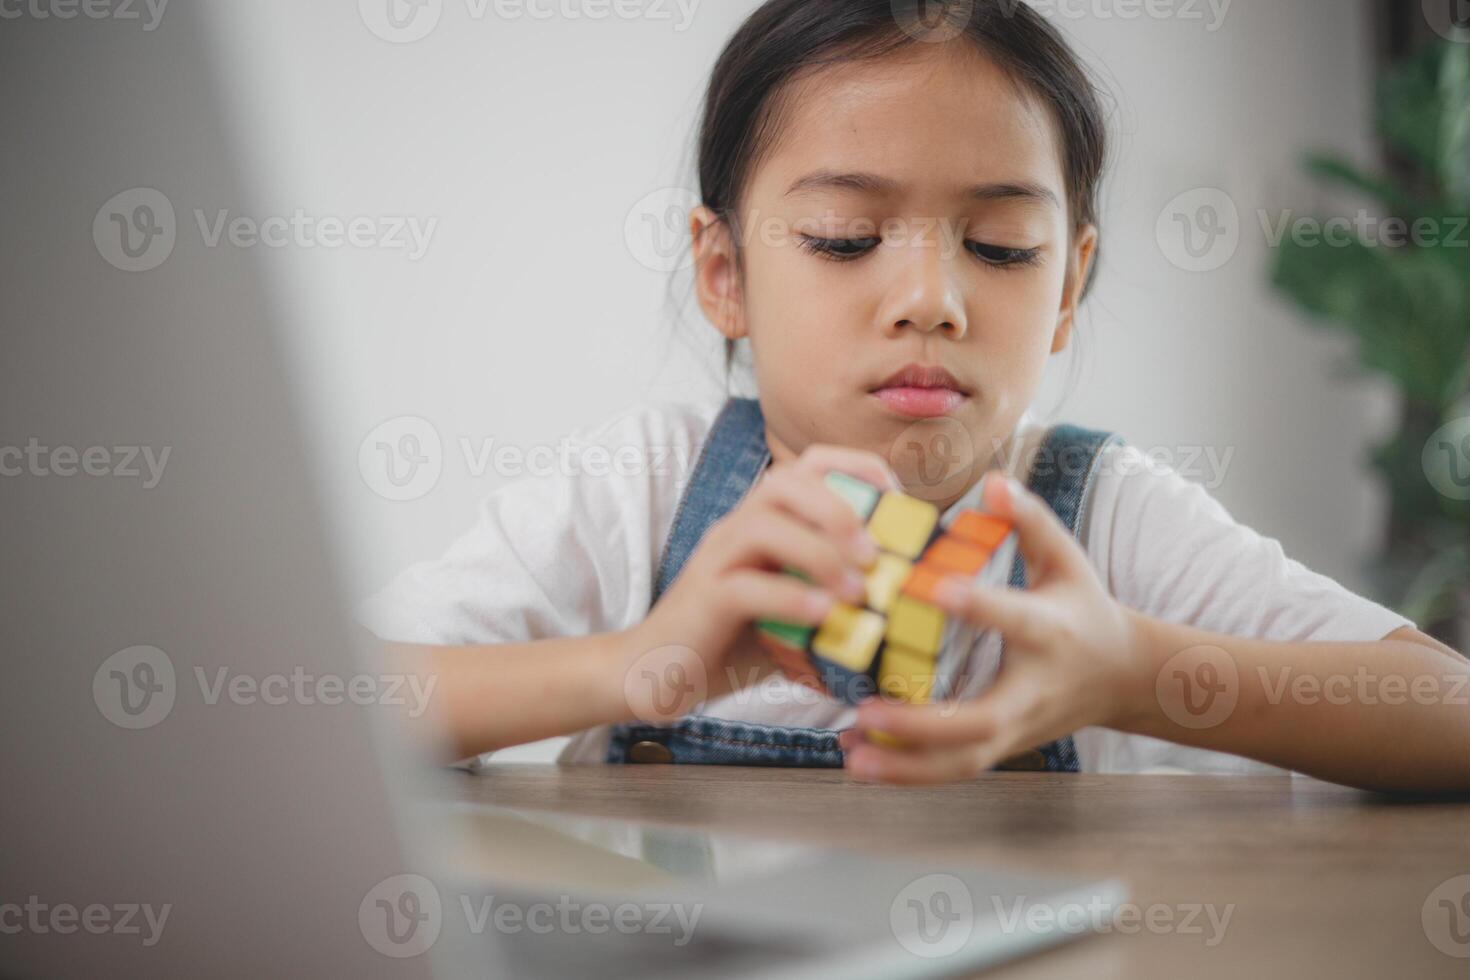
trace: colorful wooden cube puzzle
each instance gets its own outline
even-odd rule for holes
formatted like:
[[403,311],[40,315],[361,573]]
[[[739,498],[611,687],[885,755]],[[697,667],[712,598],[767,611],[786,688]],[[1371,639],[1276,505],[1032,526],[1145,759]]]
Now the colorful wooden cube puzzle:
[[817,674],[834,697],[853,704],[878,692],[898,700],[921,702],[945,695],[945,685],[952,680],[954,660],[966,652],[952,649],[953,626],[933,600],[935,587],[945,577],[962,576],[1001,586],[1008,580],[1015,551],[1015,535],[1008,521],[972,510],[961,511],[943,528],[936,505],[898,492],[886,492],[848,475],[834,472],[826,476],[827,485],[855,509],[879,549],[879,556],[865,574],[866,594],[863,607],[839,602],[816,628],[765,620],[756,625],[775,661],[799,674]]

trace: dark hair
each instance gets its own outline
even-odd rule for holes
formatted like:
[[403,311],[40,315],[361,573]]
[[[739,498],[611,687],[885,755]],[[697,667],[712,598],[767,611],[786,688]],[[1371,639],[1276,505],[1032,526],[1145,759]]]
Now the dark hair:
[[[717,60],[708,86],[698,144],[698,174],[702,203],[725,221],[739,243],[738,209],[752,172],[775,139],[781,112],[773,96],[800,71],[818,66],[883,57],[907,45],[965,37],[1009,75],[1041,98],[1050,107],[1060,131],[1067,196],[1074,229],[1098,224],[1098,187],[1106,156],[1107,141],[1105,115],[1097,87],[1059,32],[1022,0],[767,0],[736,31]],[[1085,296],[1097,269],[1095,262],[1083,290]],[[733,356],[734,343],[727,343],[727,367]]]

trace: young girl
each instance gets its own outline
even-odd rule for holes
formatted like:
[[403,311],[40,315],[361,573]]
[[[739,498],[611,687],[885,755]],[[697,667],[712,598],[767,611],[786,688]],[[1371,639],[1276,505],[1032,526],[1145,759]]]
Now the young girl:
[[[509,485],[486,499],[479,523],[440,560],[413,567],[362,607],[361,618],[410,668],[437,677],[436,709],[461,758],[552,735],[575,733],[563,761],[844,766],[858,779],[914,783],[965,779],[997,766],[1094,771],[1240,771],[1278,767],[1369,788],[1417,790],[1470,788],[1470,711],[1461,705],[1466,662],[1395,614],[1286,558],[1278,544],[1237,523],[1204,491],[1108,435],[1068,426],[1042,429],[1026,415],[1049,356],[1066,348],[1099,250],[1097,190],[1105,154],[1105,122],[1094,87],[1060,36],[1022,2],[928,3],[921,21],[890,0],[768,0],[738,29],[713,70],[698,145],[702,205],[691,215],[698,301],[728,345],[748,340],[760,401],[731,399],[718,414],[671,406],[634,412],[582,438],[614,459],[698,459],[696,467],[624,466]],[[959,700],[927,706],[874,698],[854,710],[778,673],[753,640],[752,621],[765,618],[815,625],[838,602],[860,601],[874,549],[851,510],[822,481],[832,469],[929,498],[946,516],[974,506],[1013,520],[1024,562],[1024,590],[949,583],[942,600],[972,648]]]

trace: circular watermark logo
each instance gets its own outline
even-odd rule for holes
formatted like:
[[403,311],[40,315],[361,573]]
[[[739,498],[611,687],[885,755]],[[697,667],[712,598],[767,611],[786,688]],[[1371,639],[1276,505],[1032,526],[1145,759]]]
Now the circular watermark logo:
[[361,933],[370,945],[380,954],[394,958],[406,958],[420,955],[433,946],[439,936],[443,924],[442,903],[438,890],[430,880],[419,874],[401,874],[382,880],[366,893],[359,906],[358,921]]
[[709,690],[707,668],[693,649],[680,645],[668,645],[648,651],[636,659],[626,672],[624,682],[624,695],[631,712],[638,719],[648,724],[668,724],[690,713],[707,699]]
[[947,3],[940,0],[891,0],[890,7],[895,22],[906,35],[915,40],[927,43],[943,43],[954,39],[964,32],[974,16],[974,0],[953,0]]
[[1240,687],[1238,668],[1230,654],[1219,646],[1202,645],[1183,650],[1170,657],[1156,676],[1156,696],[1166,717],[1183,728],[1199,730],[1215,727],[1227,720],[1233,712],[1239,699]]
[[172,202],[161,192],[153,188],[139,187],[120,192],[103,204],[94,217],[93,232],[94,243],[100,255],[115,268],[127,272],[146,272],[157,268],[172,255],[177,239],[177,220]]
[[1429,25],[1436,33],[1449,40],[1460,43],[1470,43],[1470,0],[1422,0],[1425,17]]
[[155,646],[139,645],[120,650],[103,661],[93,676],[93,698],[100,712],[108,721],[121,728],[135,730],[150,728],[166,719],[173,708],[177,691],[176,673],[171,660],[165,652]]
[[1199,188],[1178,195],[1163,208],[1156,223],[1156,240],[1162,252],[1171,264],[1182,270],[1192,272],[1210,272],[1224,267],[1235,255],[1241,240],[1241,223],[1238,210],[1232,198],[1222,190],[1214,188]]
[[437,27],[443,11],[443,0],[358,0],[359,14],[366,27],[379,38],[392,43],[401,44],[416,42],[426,37]]
[[383,422],[368,433],[360,445],[358,459],[360,473],[369,489],[387,500],[400,502],[418,499],[432,491],[439,481],[443,466],[442,440],[435,426],[424,418],[413,416],[400,416]]
[[888,454],[888,461],[907,493],[925,500],[938,501],[962,492],[968,485],[976,463],[975,449],[968,429],[955,418],[937,417],[918,421],[906,428],[894,442]]
[[658,273],[670,273],[684,269],[693,264],[689,226],[690,213],[702,203],[699,195],[688,188],[669,187],[657,190],[640,199],[630,210],[625,220],[624,234],[627,248],[637,262],[645,268]]
[[1448,956],[1458,958],[1470,958],[1470,874],[1454,877],[1440,884],[1426,898],[1421,911],[1421,921],[1425,935],[1438,950]]
[[1456,500],[1470,500],[1470,413],[1444,425],[1429,437],[1424,447],[1421,460],[1426,477],[1435,490],[1446,497]]
[[895,898],[890,907],[890,925],[895,938],[908,952],[923,958],[941,958],[953,955],[967,944],[973,932],[975,921],[973,896],[962,880],[950,874],[930,874],[911,882]]

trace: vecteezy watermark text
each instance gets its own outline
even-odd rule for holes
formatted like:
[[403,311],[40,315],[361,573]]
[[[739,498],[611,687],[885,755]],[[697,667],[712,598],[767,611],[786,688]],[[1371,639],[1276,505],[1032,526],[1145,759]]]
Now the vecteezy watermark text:
[[[314,215],[299,207],[290,213],[264,216],[235,214],[230,208],[195,208],[192,215],[203,246],[210,249],[226,246],[239,249],[342,249],[397,251],[405,253],[409,261],[418,261],[426,255],[438,226],[438,218],[406,215]],[[106,262],[125,272],[148,272],[161,266],[174,252],[180,230],[173,202],[159,190],[137,186],[114,195],[99,208],[93,219],[93,243]]]
[[[192,669],[202,704],[213,707],[225,702],[238,706],[378,706],[406,709],[407,716],[416,720],[426,712],[438,682],[437,675],[359,673],[349,676],[313,673],[298,664],[289,671],[250,675],[224,666],[207,669],[198,665]],[[170,716],[181,688],[173,660],[158,647],[142,645],[116,651],[99,666],[93,677],[93,699],[101,715],[118,727],[135,730],[151,728]]]
[[83,932],[94,935],[140,936],[142,947],[154,947],[160,940],[173,906],[165,903],[156,908],[150,903],[91,903],[81,906],[68,902],[48,902],[33,894],[24,903],[12,902],[0,903],[0,934],[67,935]]
[[72,20],[78,17],[94,20],[140,21],[143,32],[152,32],[158,28],[170,0],[0,0],[0,20],[13,20],[22,18]]
[[[1084,19],[1133,21],[1143,19],[1206,22],[1205,31],[1212,33],[1221,29],[1234,0],[993,0],[986,0],[985,10],[996,9],[1004,17],[1013,18],[1025,7],[1050,20],[1079,20]],[[928,43],[944,43],[962,34],[975,16],[975,9],[980,0],[955,0],[945,3],[932,3],[928,0],[891,0],[890,5],[895,20],[901,30],[914,39]]]
[[1470,673],[1421,674],[1381,673],[1359,664],[1353,671],[1307,671],[1287,663],[1270,669],[1259,665],[1253,673],[1240,671],[1234,657],[1220,646],[1200,645],[1183,650],[1169,657],[1156,676],[1156,698],[1166,716],[1177,725],[1194,731],[1217,727],[1232,717],[1242,695],[1244,682],[1252,679],[1256,690],[1267,704],[1393,707],[1408,705],[1470,708]]
[[[1062,901],[1018,895],[1007,898],[991,894],[989,912],[995,916],[990,926],[1007,935],[1081,934],[1085,932],[1195,936],[1209,949],[1223,942],[1236,905],[1193,903],[1136,905],[1102,893],[1086,898]],[[951,874],[937,873],[916,878],[897,893],[890,906],[890,925],[894,936],[905,949],[920,957],[935,959],[953,955],[968,944],[982,915],[976,908],[975,897],[963,880]]]
[[1412,220],[1394,216],[1382,217],[1360,208],[1352,217],[1340,216],[1324,219],[1296,214],[1291,208],[1274,215],[1265,210],[1258,211],[1258,218],[1268,246],[1275,249],[1288,239],[1298,247],[1313,248],[1321,246],[1340,249],[1355,246],[1398,248],[1410,245],[1421,248],[1447,248],[1470,249],[1470,217],[1454,216],[1443,218],[1420,217]]
[[211,215],[200,209],[193,211],[204,245],[214,248],[224,241],[237,248],[252,248],[258,246],[277,249],[290,247],[335,249],[343,247],[406,251],[408,261],[418,261],[426,254],[438,224],[438,218],[421,219],[415,216],[356,216],[346,220],[335,216],[311,216],[299,207],[288,216],[280,215],[262,218],[240,215],[232,216],[228,209],[218,209]]
[[1008,14],[1013,15],[1016,8],[1023,3],[1049,19],[1072,20],[1092,19],[1105,21],[1172,20],[1203,23],[1206,33],[1214,33],[1223,26],[1234,0],[999,0],[999,7]]
[[[491,17],[499,21],[600,21],[609,19],[652,22],[674,22],[674,31],[681,33],[689,29],[701,0],[463,0],[465,17],[477,23]],[[446,0],[358,0],[359,17],[372,34],[390,43],[409,44],[426,38],[438,27],[446,7]]]
[[[1470,218],[1454,215],[1409,217],[1376,214],[1364,208],[1351,215],[1322,218],[1299,214],[1295,210],[1258,208],[1255,213],[1265,247],[1275,250],[1288,243],[1298,248],[1346,248],[1395,249],[1408,247],[1470,250]],[[1156,240],[1162,254],[1175,267],[1188,272],[1212,272],[1226,267],[1237,253],[1245,237],[1247,223],[1232,195],[1218,188],[1194,188],[1176,196],[1163,207],[1156,222]]]
[[[925,419],[908,426],[891,444],[885,457],[909,493],[934,502],[964,492],[984,470],[1000,469],[1015,473],[1022,470],[1023,441],[993,438],[978,444],[964,424],[952,417]],[[1236,452],[1235,446],[1186,445],[1145,447],[1119,444],[1115,450],[1101,453],[1080,444],[1055,451],[1044,444],[1029,462],[1029,472],[1035,476],[1107,474],[1126,477],[1147,473],[1162,477],[1174,475],[1214,490],[1224,483]]]
[[[690,447],[674,445],[612,445],[601,442],[584,442],[567,436],[554,443],[524,446],[500,441],[495,438],[460,436],[455,443],[465,473],[476,480],[492,473],[507,479],[564,477],[621,478],[648,475],[674,478],[680,486],[692,471],[693,457]],[[446,455],[443,437],[432,423],[418,416],[398,416],[376,425],[359,444],[358,469],[366,485],[379,496],[392,501],[418,500],[433,490],[442,475]]]
[[1275,705],[1287,700],[1299,704],[1327,704],[1341,706],[1352,704],[1396,706],[1410,704],[1424,706],[1443,705],[1470,708],[1470,674],[1448,675],[1423,674],[1412,676],[1376,673],[1361,665],[1352,674],[1338,673],[1322,676],[1294,671],[1288,664],[1272,671],[1258,666],[1259,679],[1269,703]]
[[[628,901],[612,904],[560,895],[555,901],[522,899],[491,894],[459,894],[453,904],[463,916],[464,930],[475,937],[492,931],[501,935],[531,934],[536,936],[601,935],[608,934],[666,936],[675,948],[685,947],[692,939],[703,910],[702,902]],[[396,874],[377,883],[362,897],[357,914],[361,933],[372,949],[393,959],[419,956],[434,945],[447,924],[446,901],[433,881],[421,874]]]
[[0,446],[0,479],[27,476],[39,478],[88,476],[133,479],[142,478],[142,488],[149,490],[157,487],[163,476],[172,448],[166,445],[160,449],[148,446],[92,446],[80,448],[68,445],[51,446],[43,444],[35,437],[30,437],[24,446]]
[[1016,897],[1007,905],[997,894],[990,898],[1003,932],[1010,934],[1021,931],[1035,934],[1054,931],[1076,934],[1087,932],[1115,932],[1127,935],[1139,934],[1200,936],[1206,948],[1213,948],[1223,941],[1235,908],[1233,903],[1222,907],[1211,903],[1151,904],[1143,907],[1131,902],[1116,903],[1095,896],[1085,902],[1028,903],[1024,897]]
[[319,705],[333,706],[345,704],[406,707],[408,717],[416,719],[424,714],[437,683],[438,676],[357,674],[347,677],[330,674],[320,675],[309,673],[301,666],[295,666],[289,674],[273,673],[258,677],[219,667],[211,673],[196,665],[194,673],[204,703],[213,706],[223,698],[236,705]]

